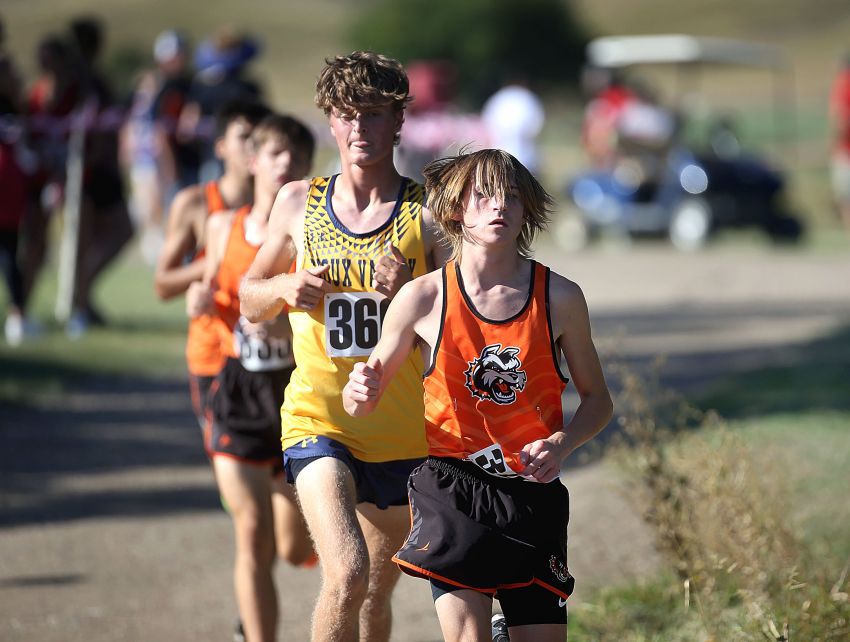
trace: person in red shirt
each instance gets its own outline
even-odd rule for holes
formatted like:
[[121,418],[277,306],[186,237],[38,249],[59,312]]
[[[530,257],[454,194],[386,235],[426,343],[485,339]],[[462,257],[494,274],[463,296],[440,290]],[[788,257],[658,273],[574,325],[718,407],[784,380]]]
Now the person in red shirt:
[[[19,112],[21,105],[21,87],[20,78],[11,56],[0,48],[0,196],[0,266],[9,295],[4,328],[6,342],[13,346],[19,345],[27,336],[33,334],[34,325],[25,319],[24,312],[27,299],[22,274],[18,260],[19,238],[20,229],[28,208],[28,177],[22,166],[20,157],[26,154],[23,142],[15,128],[9,126],[19,123]],[[2,22],[0,22],[0,34],[2,34]]]
[[834,139],[831,161],[831,181],[836,207],[846,229],[850,232],[850,53],[842,63],[841,69],[835,78],[832,87],[829,105],[829,113],[833,131]]
[[[355,417],[373,412],[400,363],[418,346],[427,365],[424,374],[425,425],[430,457],[410,475],[411,528],[407,541],[393,559],[405,573],[429,579],[445,640],[489,640],[493,596],[500,600],[511,641],[553,641],[566,639],[566,601],[575,583],[566,566],[566,532],[569,513],[568,493],[558,479],[563,461],[576,449],[597,434],[611,420],[612,403],[591,336],[587,307],[580,286],[529,258],[531,242],[547,221],[552,200],[521,162],[501,150],[485,150],[433,162],[424,169],[429,207],[455,254],[446,266],[404,285],[387,310],[380,340],[366,363],[357,363],[343,392],[344,408]],[[561,396],[568,380],[559,363],[563,355],[581,401],[569,421],[562,415]]]
[[583,88],[590,98],[585,108],[582,126],[582,144],[589,160],[596,168],[609,168],[614,162],[617,150],[618,128],[620,117],[628,106],[637,100],[636,96],[622,81],[614,71],[592,67],[588,67],[583,71],[582,82]]

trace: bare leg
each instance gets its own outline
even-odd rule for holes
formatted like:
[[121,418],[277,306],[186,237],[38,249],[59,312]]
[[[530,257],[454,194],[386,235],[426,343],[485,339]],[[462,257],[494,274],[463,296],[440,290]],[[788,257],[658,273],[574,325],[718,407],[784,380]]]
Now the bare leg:
[[234,574],[235,589],[240,616],[247,640],[254,642],[271,642],[275,640],[278,611],[277,597],[272,575],[275,553],[271,492],[271,476],[269,467],[246,464],[227,457],[215,457],[213,462],[219,489],[228,506],[234,525],[236,540],[236,550]]
[[511,642],[566,642],[567,638],[567,626],[564,624],[538,624],[513,627],[508,629]]
[[359,521],[365,537],[369,553],[370,567],[368,592],[360,613],[360,639],[369,642],[380,642],[389,641],[392,621],[391,600],[392,592],[400,575],[398,567],[391,559],[403,544],[410,528],[410,512],[407,506],[393,506],[383,510],[378,508],[374,504],[362,503],[357,506]]
[[435,602],[435,606],[443,635],[446,642],[492,642],[490,623],[492,608],[492,598],[485,594],[471,590],[460,590],[442,594]]
[[297,477],[297,490],[304,515],[321,561],[322,584],[313,614],[312,627],[312,642],[357,642],[359,612],[367,593],[369,578],[369,554],[364,536],[356,516],[356,491],[352,473],[344,463],[332,457],[323,457],[308,464]]
[[286,482],[285,477],[281,476],[272,480],[272,500],[277,556],[295,566],[301,565],[313,558],[314,551],[303,515],[297,501],[296,494],[294,486]]

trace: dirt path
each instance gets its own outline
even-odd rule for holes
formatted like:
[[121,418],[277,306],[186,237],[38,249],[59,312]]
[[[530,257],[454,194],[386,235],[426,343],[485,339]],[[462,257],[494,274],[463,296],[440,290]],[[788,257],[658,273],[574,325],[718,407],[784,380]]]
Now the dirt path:
[[[235,611],[230,574],[232,557],[230,523],[219,505],[182,382],[101,381],[91,390],[45,401],[39,408],[3,409],[0,422],[0,640],[66,642],[190,640],[229,641]],[[793,347],[850,320],[850,259],[726,251],[688,257],[653,247],[623,254],[595,252],[563,257],[551,250],[540,252],[541,259],[581,283],[593,312],[594,331],[604,353],[615,354],[642,368],[659,353],[669,354],[665,380],[684,390],[694,390],[730,372],[793,359]],[[597,463],[564,471],[572,495],[571,566],[579,580],[577,602],[588,588],[649,572],[657,562],[649,534],[622,493],[623,482],[612,467]],[[306,640],[311,606],[317,590],[318,573],[278,567],[277,574],[282,606],[281,640]],[[426,583],[403,578],[394,598],[396,618],[394,641],[440,640]]]

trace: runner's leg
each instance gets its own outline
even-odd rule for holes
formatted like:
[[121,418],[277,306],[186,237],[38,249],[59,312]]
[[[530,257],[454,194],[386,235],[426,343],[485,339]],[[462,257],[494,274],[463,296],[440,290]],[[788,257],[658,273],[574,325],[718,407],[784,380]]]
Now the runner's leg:
[[567,638],[567,626],[564,624],[537,624],[535,625],[529,625],[510,627],[508,629],[511,642],[566,642]]
[[443,635],[446,642],[492,642],[490,623],[492,608],[492,598],[485,594],[471,590],[459,590],[441,594],[435,601],[435,606]]
[[392,622],[391,600],[392,592],[401,573],[391,557],[402,546],[410,528],[410,512],[408,506],[391,506],[386,509],[380,509],[372,503],[361,503],[357,507],[359,521],[368,547],[370,564],[368,592],[360,613],[361,640],[380,642],[389,640]]
[[272,479],[272,500],[277,556],[291,564],[297,566],[309,561],[314,555],[313,545],[303,516],[297,500],[295,487],[287,482],[283,476]]
[[322,457],[311,462],[298,473],[296,484],[302,510],[321,561],[322,584],[313,615],[311,639],[315,642],[329,641],[354,642],[358,639],[358,621],[360,608],[366,596],[369,578],[369,555],[363,534],[356,518],[356,490],[353,475],[344,463],[334,457]]
[[240,616],[247,640],[254,642],[271,642],[275,639],[278,610],[277,597],[272,574],[275,552],[271,495],[271,480],[270,467],[246,464],[228,457],[216,456],[213,461],[220,493],[227,504],[234,526],[236,541],[234,581]]

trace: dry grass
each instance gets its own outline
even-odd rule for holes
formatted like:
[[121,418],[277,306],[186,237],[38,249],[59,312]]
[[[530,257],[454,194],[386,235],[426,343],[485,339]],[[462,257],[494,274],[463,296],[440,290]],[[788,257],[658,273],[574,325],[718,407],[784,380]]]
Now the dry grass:
[[[850,608],[847,585],[848,568],[832,560],[816,558],[790,526],[782,470],[753,451],[714,413],[701,413],[636,373],[620,370],[623,391],[617,403],[622,412],[623,460],[639,479],[638,492],[645,508],[645,519],[655,528],[660,548],[667,554],[677,574],[684,606],[701,623],[699,639],[721,641],[742,640],[803,641],[807,642],[847,640],[850,635]],[[698,436],[689,429],[699,427]]]

